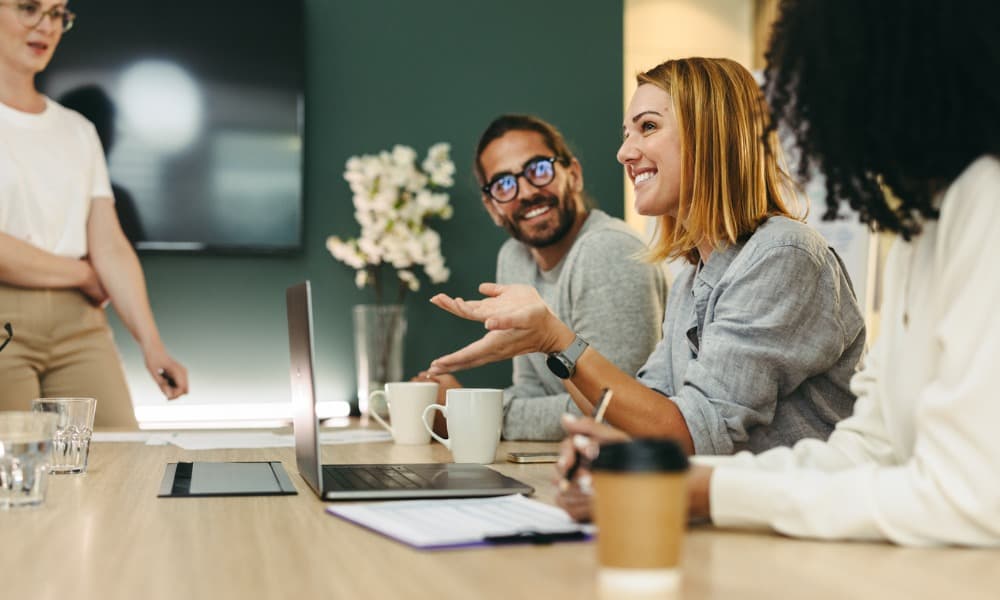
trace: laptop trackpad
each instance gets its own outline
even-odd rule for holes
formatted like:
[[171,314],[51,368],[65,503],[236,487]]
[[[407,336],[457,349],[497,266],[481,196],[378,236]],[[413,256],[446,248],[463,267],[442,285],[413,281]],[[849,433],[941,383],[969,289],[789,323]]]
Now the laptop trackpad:
[[421,465],[407,465],[409,469],[430,483],[427,489],[500,489],[510,487],[511,480],[498,472],[481,465],[467,464],[431,464]]

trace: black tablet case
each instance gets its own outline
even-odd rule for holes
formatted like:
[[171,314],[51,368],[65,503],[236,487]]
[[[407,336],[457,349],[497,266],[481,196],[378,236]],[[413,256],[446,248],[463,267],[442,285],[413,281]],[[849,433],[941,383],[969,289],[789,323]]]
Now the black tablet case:
[[250,496],[293,495],[298,494],[280,461],[264,462],[190,462],[168,463],[161,484],[158,497]]

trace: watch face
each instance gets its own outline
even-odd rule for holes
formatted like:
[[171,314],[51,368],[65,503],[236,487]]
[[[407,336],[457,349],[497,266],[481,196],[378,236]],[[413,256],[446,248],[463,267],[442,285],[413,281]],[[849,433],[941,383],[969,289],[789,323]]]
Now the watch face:
[[562,357],[556,354],[553,354],[548,356],[546,363],[549,368],[554,374],[563,379],[569,378],[570,374],[569,368]]

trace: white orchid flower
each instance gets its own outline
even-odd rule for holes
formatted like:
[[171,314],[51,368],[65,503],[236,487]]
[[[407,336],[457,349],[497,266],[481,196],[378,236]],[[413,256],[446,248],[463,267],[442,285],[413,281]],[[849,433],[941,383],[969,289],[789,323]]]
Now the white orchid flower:
[[429,279],[436,284],[445,281],[451,276],[441,253],[441,239],[439,234],[426,225],[430,217],[451,218],[453,211],[448,195],[441,190],[454,185],[455,166],[450,157],[450,144],[438,143],[430,147],[424,160],[417,166],[417,152],[410,146],[396,145],[389,151],[350,157],[346,162],[343,176],[351,191],[355,218],[361,227],[361,234],[355,239],[344,240],[336,236],[329,236],[325,245],[334,258],[356,269],[355,282],[358,287],[375,284],[380,270],[369,268],[387,263],[395,269],[398,277],[408,290],[417,291],[421,283],[411,268],[420,264]]
[[412,272],[406,269],[402,269],[397,272],[398,279],[406,284],[409,290],[414,291],[418,291],[420,286],[419,280],[417,278]]

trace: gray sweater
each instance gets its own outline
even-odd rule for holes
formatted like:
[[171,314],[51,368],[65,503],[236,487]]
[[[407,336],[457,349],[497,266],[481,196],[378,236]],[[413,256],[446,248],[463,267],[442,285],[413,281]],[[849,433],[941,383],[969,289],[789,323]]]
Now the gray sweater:
[[[598,210],[592,210],[569,252],[557,266],[546,272],[541,271],[525,244],[509,239],[499,252],[497,268],[498,284],[531,284],[560,319],[610,361],[627,373],[635,373],[655,347],[660,335],[657,325],[662,320],[667,294],[667,285],[661,268],[641,262],[635,256],[646,248],[644,244],[624,222]],[[564,411],[580,414],[560,379],[547,368],[544,354],[536,353],[513,358],[513,385],[505,390],[503,438],[520,440],[559,440],[565,435],[559,420]]]
[[839,420],[851,414],[855,398],[848,386],[865,346],[865,330],[861,312],[840,259],[817,232],[800,222],[776,216],[762,225],[746,243],[715,251],[700,269],[687,265],[673,283],[663,327],[663,339],[637,376],[642,383],[672,398],[684,416],[698,454],[731,454],[740,450],[761,451],[778,446],[792,445],[801,438],[827,438]]

